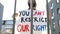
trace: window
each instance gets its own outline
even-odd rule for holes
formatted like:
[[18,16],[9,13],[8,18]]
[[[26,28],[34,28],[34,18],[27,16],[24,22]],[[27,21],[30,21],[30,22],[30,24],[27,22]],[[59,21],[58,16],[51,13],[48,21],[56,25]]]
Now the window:
[[52,22],[53,24],[52,23],[53,27],[53,31],[55,31],[56,26],[55,28],[55,22]]
[[57,3],[59,3],[59,0],[57,0]]
[[60,9],[58,7],[57,12],[59,15],[60,13]]
[[51,19],[54,19],[54,13],[55,12],[51,11]]
[[53,4],[52,2],[50,10],[51,9],[53,9],[54,3]]
[[60,20],[58,20],[58,24],[60,27]]
[[55,30],[55,22],[53,22],[53,26]]
[[13,20],[6,20],[6,24],[8,25],[12,25],[13,24]]

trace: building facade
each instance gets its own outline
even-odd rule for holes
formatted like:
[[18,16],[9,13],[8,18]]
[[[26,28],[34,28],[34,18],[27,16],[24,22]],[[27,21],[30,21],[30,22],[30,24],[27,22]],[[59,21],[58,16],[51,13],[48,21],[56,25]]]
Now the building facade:
[[3,20],[2,29],[2,34],[12,34],[13,30],[13,20]]
[[48,4],[48,10],[50,14],[50,17],[51,15],[49,22],[50,20],[49,24],[50,23],[51,30],[51,34],[60,34],[60,0],[51,0]]
[[0,34],[1,32],[2,21],[3,11],[4,6],[0,3]]

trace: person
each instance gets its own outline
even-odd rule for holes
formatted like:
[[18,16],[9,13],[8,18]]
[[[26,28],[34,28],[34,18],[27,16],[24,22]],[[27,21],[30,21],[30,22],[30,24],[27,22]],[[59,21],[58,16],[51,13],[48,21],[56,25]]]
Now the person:
[[[18,32],[21,32],[22,31],[22,32],[29,32],[30,30],[29,27],[31,26],[29,24],[30,23],[30,16],[29,15],[30,15],[31,10],[30,10],[31,8],[30,8],[30,0],[28,0],[28,3],[27,3],[29,8],[26,10],[19,11],[20,14],[22,15],[18,15],[18,13],[15,13],[15,17],[19,16],[19,19],[16,19],[16,23],[15,24],[16,26],[15,27],[17,27],[18,25],[21,25],[21,29],[17,30]],[[36,10],[36,0],[32,0],[32,8],[33,10]],[[29,12],[29,15],[28,16],[26,16],[27,14],[25,14]],[[24,15],[25,15],[25,16]],[[24,16],[24,17],[23,16]],[[29,17],[28,16],[29,16]],[[27,23],[26,22],[27,22]],[[19,27],[18,28],[19,28]],[[16,32],[16,31],[15,31]]]
[[[32,9],[35,10],[36,10],[36,5],[37,7],[36,0],[32,0]],[[30,0],[28,0],[28,5],[29,9],[28,7],[27,11],[31,9],[30,6]],[[18,15],[18,13],[16,13],[15,12],[15,17],[19,16]],[[13,19],[14,17],[13,18],[14,14],[13,15],[13,17],[12,15]],[[25,10],[24,9],[24,11],[25,11]]]
[[[35,10],[36,10],[36,0],[32,0],[32,9]],[[30,9],[30,0],[28,0],[28,4],[29,8],[27,9]]]

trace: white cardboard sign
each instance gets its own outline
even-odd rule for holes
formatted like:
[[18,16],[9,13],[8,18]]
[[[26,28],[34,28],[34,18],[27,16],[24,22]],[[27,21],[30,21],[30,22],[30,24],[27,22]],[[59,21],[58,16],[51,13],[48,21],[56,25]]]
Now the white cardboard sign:
[[[16,23],[15,23],[15,34],[32,34],[30,33],[32,31],[30,29],[31,28],[31,10],[29,10],[27,9],[27,10],[25,10],[28,7],[27,4],[26,5],[24,4],[25,5],[25,7],[22,4],[25,3],[24,1],[26,1],[27,2],[27,0],[17,0],[17,12],[19,12],[19,16],[16,18]],[[33,34],[37,34],[38,33],[38,34],[47,34],[47,10],[46,10],[46,0],[36,0],[37,3],[37,7],[36,7],[38,10],[33,10]],[[23,3],[22,2],[23,2]],[[22,4],[21,3],[22,3]],[[24,8],[24,9],[23,9]]]

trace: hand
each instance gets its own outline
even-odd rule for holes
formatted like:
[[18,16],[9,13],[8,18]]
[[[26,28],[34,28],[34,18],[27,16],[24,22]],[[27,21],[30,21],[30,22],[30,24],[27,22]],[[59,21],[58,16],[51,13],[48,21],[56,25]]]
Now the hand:
[[[15,16],[16,18],[18,15],[18,13],[15,13]],[[13,15],[12,18],[15,18],[13,16],[14,16],[14,13]]]

